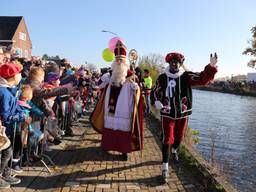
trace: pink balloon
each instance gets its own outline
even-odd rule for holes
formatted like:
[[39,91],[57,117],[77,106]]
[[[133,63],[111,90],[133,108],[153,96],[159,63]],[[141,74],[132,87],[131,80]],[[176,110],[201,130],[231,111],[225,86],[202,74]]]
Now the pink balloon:
[[109,48],[113,53],[117,42],[118,41],[122,41],[120,42],[124,43],[124,40],[120,37],[115,37],[111,39],[110,39],[109,43],[108,46],[109,44]]

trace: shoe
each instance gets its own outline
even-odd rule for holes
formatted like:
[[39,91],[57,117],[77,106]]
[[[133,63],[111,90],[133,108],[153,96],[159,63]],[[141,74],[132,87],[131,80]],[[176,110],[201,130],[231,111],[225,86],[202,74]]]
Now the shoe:
[[19,184],[21,181],[21,179],[11,176],[6,176],[8,177],[3,177],[4,180],[11,185]]
[[[30,158],[29,160],[22,163],[22,166],[25,167],[29,167],[33,166],[33,161],[32,163]],[[14,176],[14,175],[13,174],[13,176]]]
[[128,154],[127,153],[123,153],[121,156],[122,161],[127,161],[128,159]]
[[69,129],[65,131],[65,136],[72,137],[74,136],[73,131],[70,129]]
[[5,189],[10,188],[10,184],[4,180],[5,179],[0,178],[0,189]]
[[40,155],[34,154],[29,157],[31,158],[33,162],[37,162],[43,159],[39,156]]
[[54,145],[58,145],[62,143],[59,139],[55,138],[53,141]]
[[64,136],[65,135],[65,131],[63,130],[61,130],[60,133],[61,136]]
[[12,162],[12,170],[17,173],[22,173],[23,171],[21,167],[20,166],[20,160],[16,162]]
[[19,166],[21,165],[14,165],[16,166],[12,166],[12,170],[17,173],[22,173],[23,171],[21,167]]
[[173,161],[175,162],[179,162],[179,157],[177,152],[173,153],[172,152]]
[[53,139],[55,140],[48,140],[49,142],[54,144],[55,145],[60,145],[58,144],[62,143],[59,139],[55,138]]
[[78,118],[82,118],[82,113],[79,113],[78,116]]
[[82,116],[87,116],[89,112],[89,110],[85,109],[84,109],[82,113],[84,115]]
[[163,170],[162,172],[162,176],[165,181],[169,178],[169,174],[168,170]]
[[61,140],[61,138],[60,134],[56,136],[55,135],[55,139]]

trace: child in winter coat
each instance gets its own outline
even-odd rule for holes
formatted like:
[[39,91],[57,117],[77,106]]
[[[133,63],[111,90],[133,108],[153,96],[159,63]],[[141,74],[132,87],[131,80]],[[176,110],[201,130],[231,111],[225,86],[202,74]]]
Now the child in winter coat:
[[63,87],[59,88],[45,89],[43,86],[43,85],[45,74],[43,69],[39,67],[35,67],[30,70],[28,80],[27,79],[28,84],[30,84],[33,89],[33,96],[32,100],[39,108],[43,110],[43,111],[47,117],[50,116],[54,117],[55,115],[54,113],[47,103],[46,99],[57,96],[64,95],[68,95],[72,93],[74,89],[71,87]]
[[74,90],[74,88],[72,87],[64,87],[48,88],[44,88],[43,86],[43,82],[45,78],[45,74],[43,69],[38,67],[36,67],[31,69],[29,74],[28,81],[32,87],[33,89],[33,97],[32,101],[42,110],[47,118],[51,118],[53,119],[55,118],[55,114],[53,110],[49,104],[48,105],[47,99],[58,96],[65,95],[71,95]]
[[[40,126],[35,126],[33,121],[32,123],[27,125],[28,124],[21,123],[17,132],[16,135],[19,139],[15,144],[14,150],[12,167],[15,172],[20,173],[22,170],[20,166],[20,156],[21,148],[23,147],[24,156],[24,160],[27,161],[28,159],[28,146],[29,146],[31,150],[32,155],[35,150],[35,149],[39,142],[43,140],[44,136],[40,129]],[[21,92],[20,97],[18,103],[25,115],[26,116],[30,116],[30,112],[31,112],[40,117],[44,117],[44,115],[42,111],[35,105],[31,102],[31,100],[33,96],[33,90],[30,85],[23,85],[21,88]]]
[[[10,139],[13,143],[13,135],[15,127],[18,122],[24,122],[30,125],[31,121],[31,117],[25,117],[25,115],[17,103],[17,86],[20,82],[21,78],[21,67],[17,64],[8,63],[0,66],[0,116],[2,120],[3,124],[6,128],[6,134]],[[0,188],[7,188],[13,184],[17,184],[21,182],[21,180],[17,178],[11,176],[10,168],[8,167],[8,163],[12,156],[12,145],[2,151],[1,150],[2,156],[0,167]]]
[[[47,129],[51,135],[55,138],[54,144],[59,144],[62,142],[58,139],[60,135],[60,131],[61,131],[58,126],[58,120],[55,118],[48,118],[47,121]],[[51,89],[58,88],[60,84],[60,75],[54,72],[49,72],[46,76],[45,81],[43,87],[45,89]],[[55,104],[56,96],[54,97],[50,97],[46,99],[49,108],[51,108],[54,112],[56,117],[56,112],[53,108],[54,104]]]
[[[52,72],[51,72],[47,74],[45,80],[43,87],[45,89],[51,89],[59,87],[60,83],[60,78],[59,74]],[[54,104],[54,102],[56,98],[56,96],[54,97],[50,97],[46,99],[49,107],[52,108]]]

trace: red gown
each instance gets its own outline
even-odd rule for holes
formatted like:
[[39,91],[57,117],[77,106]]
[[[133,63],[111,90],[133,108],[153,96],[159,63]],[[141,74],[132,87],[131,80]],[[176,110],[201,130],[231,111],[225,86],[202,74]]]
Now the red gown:
[[[107,85],[90,118],[91,123],[94,129],[98,132],[102,134],[102,139],[101,146],[104,150],[109,151],[117,151],[123,153],[128,153],[133,151],[142,150],[143,148],[143,102],[141,92],[139,96],[139,100],[138,104],[134,106],[134,109],[132,115],[132,120],[131,131],[127,132],[127,131],[116,130],[110,129],[105,127],[104,122],[104,118],[101,117],[104,116],[104,104],[106,96],[106,90],[108,86]],[[115,113],[116,102],[120,92],[121,88],[111,87],[110,95],[109,100],[110,112]],[[103,121],[103,124],[98,122]]]

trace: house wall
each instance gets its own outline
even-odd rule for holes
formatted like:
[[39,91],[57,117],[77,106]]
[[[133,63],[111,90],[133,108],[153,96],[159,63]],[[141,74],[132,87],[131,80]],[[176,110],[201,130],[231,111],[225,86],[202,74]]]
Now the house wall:
[[20,22],[14,35],[12,40],[16,42],[13,43],[12,50],[16,53],[17,53],[17,49],[20,50],[20,55],[21,57],[25,57],[27,58],[31,57],[32,51],[32,45],[27,28],[25,22],[24,18],[22,18],[21,22]]
[[252,81],[256,82],[256,73],[248,73],[247,76],[247,80],[248,82]]
[[231,81],[236,82],[246,81],[247,80],[247,76],[245,75],[235,75],[237,76],[233,76],[231,79]]

